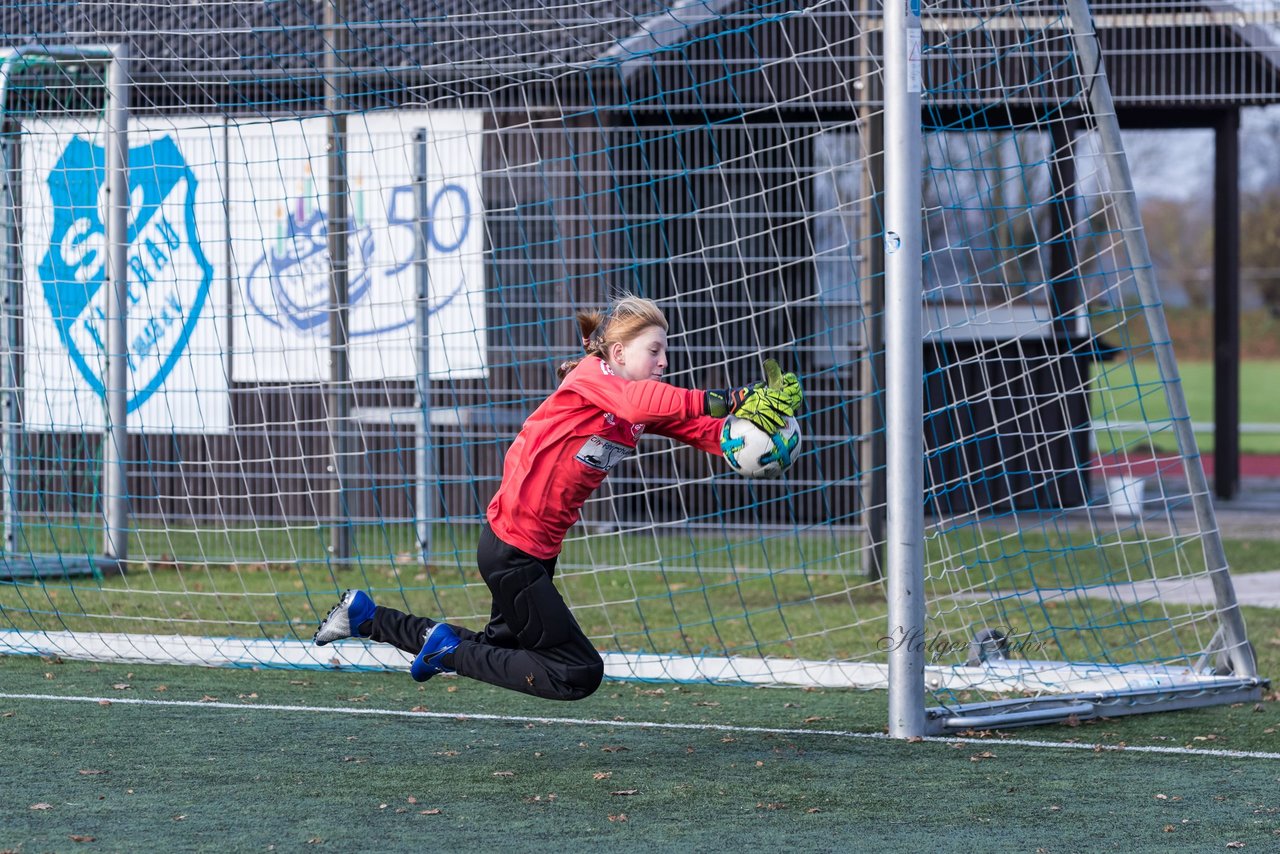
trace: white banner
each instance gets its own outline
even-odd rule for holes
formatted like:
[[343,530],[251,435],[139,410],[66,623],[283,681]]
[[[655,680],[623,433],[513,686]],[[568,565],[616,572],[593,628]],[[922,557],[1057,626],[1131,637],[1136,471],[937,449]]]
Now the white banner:
[[[416,376],[416,262],[418,242],[413,182],[414,131],[422,127],[428,131],[427,193],[430,222],[428,264],[430,278],[429,365],[434,379],[477,377],[486,375],[481,175],[482,115],[463,111],[389,111],[348,117],[347,137],[350,201],[348,353],[352,380],[408,379]],[[329,299],[327,195],[327,122],[323,119],[293,119],[229,124],[229,196],[231,261],[236,282],[233,378],[238,381],[305,382],[329,379]]]
[[[130,123],[129,429],[144,432],[226,432],[229,428],[229,376],[241,382],[311,382],[328,379],[327,125],[323,119],[225,122],[215,117],[184,120],[133,119]],[[418,225],[413,184],[414,132],[424,127],[428,134],[427,172],[430,369],[434,379],[485,377],[484,214],[481,193],[483,115],[475,112],[405,110],[348,117],[348,167],[353,234],[349,246],[349,352],[352,380],[407,379],[416,376]],[[106,261],[103,128],[67,119],[24,122],[22,183],[24,268],[23,417],[29,430],[98,431],[105,425]]]
[[[224,133],[221,120],[138,120],[130,121],[130,193],[127,343],[129,427],[140,432],[226,432],[229,422],[225,349],[225,221],[219,171]],[[106,307],[105,151],[103,127],[63,118],[22,123],[23,293],[23,422],[29,430],[81,431],[101,429],[105,423]]]

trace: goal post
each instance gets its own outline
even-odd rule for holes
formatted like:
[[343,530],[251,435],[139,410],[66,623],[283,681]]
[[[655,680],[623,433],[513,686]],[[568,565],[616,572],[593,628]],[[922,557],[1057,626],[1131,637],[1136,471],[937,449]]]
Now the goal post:
[[[947,431],[933,451],[964,458],[958,466],[933,466],[927,538],[944,542],[963,532],[958,550],[924,561],[930,617],[901,631],[933,657],[933,667],[914,663],[910,681],[921,680],[934,698],[921,727],[897,733],[910,736],[1187,708],[1257,699],[1262,685],[1234,593],[1204,471],[1196,446],[1092,16],[1086,0],[1067,0],[1061,7],[1041,6],[1016,20],[961,14],[933,32],[931,48],[975,84],[1003,90],[981,117],[953,99],[956,78],[935,89],[926,117],[937,153],[957,156],[946,140],[958,123],[973,135],[958,158],[988,182],[974,191],[990,205],[980,224],[961,239],[973,274],[997,279],[997,287],[962,288],[924,303],[933,344],[944,386],[925,381],[952,412],[939,418],[937,398],[926,402],[925,422],[955,428],[955,412],[978,404],[956,366],[987,370],[980,429]],[[925,207],[927,256],[951,259],[955,228],[969,203],[954,192],[964,178],[948,186],[934,186]],[[1012,538],[1043,542],[1009,571],[1001,553]],[[999,471],[1000,488],[982,495],[968,481],[974,468]],[[1016,431],[1015,459],[974,460],[973,444],[1002,455]],[[1124,411],[1142,411],[1144,432],[1121,436]],[[1100,567],[1081,566],[1074,533],[1081,530]],[[993,46],[1026,49],[1021,67],[1010,65]],[[890,504],[888,514],[919,512],[919,503]],[[977,584],[965,583],[964,574],[985,565]],[[936,666],[960,649],[965,662]],[[998,397],[1020,399],[1021,406],[1001,406]],[[1141,493],[1149,486],[1158,500],[1147,504]],[[1100,502],[1089,480],[1102,477]],[[1177,596],[1197,586],[1199,599]],[[953,503],[948,487],[966,494]],[[1026,296],[1041,290],[1038,308]],[[1117,388],[1118,376],[1136,387]],[[972,536],[984,522],[995,526]]]
[[[312,630],[345,588],[366,588],[378,602],[479,629],[492,602],[474,567],[477,539],[509,445],[532,410],[556,387],[556,367],[582,351],[573,315],[627,291],[656,299],[670,321],[671,383],[707,389],[754,382],[768,356],[803,378],[802,451],[781,481],[747,480],[719,458],[649,435],[586,504],[557,564],[556,584],[615,679],[887,689],[894,737],[1243,700],[1261,691],[1191,429],[1102,66],[1084,2],[1000,6],[650,1],[529,12],[518,3],[438,17],[346,3],[241,7],[174,6],[164,24],[112,17],[123,5],[80,3],[71,21],[0,8],[4,54],[0,250],[7,299],[3,326],[5,567],[0,573],[0,653],[243,667],[408,669],[401,652],[354,639],[314,648]],[[33,33],[94,32],[130,54],[77,46]],[[93,61],[93,87],[66,83],[83,58]]]
[[[922,345],[922,202],[920,190],[923,158],[921,133],[922,35],[919,1],[888,4],[884,6],[884,89],[885,225],[884,240],[886,431],[886,560],[889,637],[899,625],[907,635],[925,634],[924,508],[920,498],[924,491],[923,442]],[[924,646],[906,643],[892,645],[889,652],[889,735],[896,738],[918,737],[924,733]]]
[[[101,475],[102,548],[100,557],[69,562],[58,558],[52,563],[40,556],[16,554],[17,488],[13,482],[21,442],[16,361],[21,344],[16,328],[21,280],[20,272],[5,283],[4,301],[6,317],[3,326],[4,426],[3,479],[4,528],[3,559],[8,567],[4,574],[29,573],[37,577],[49,569],[56,574],[87,570],[96,573],[117,571],[127,558],[129,524],[127,486],[127,336],[129,191],[128,173],[129,51],[122,45],[36,45],[0,49],[0,140],[9,121],[8,98],[17,73],[25,67],[73,63],[98,68],[96,83],[103,88],[103,143],[104,151],[102,197],[106,281],[103,320],[105,339],[102,393],[105,424],[102,438]],[[12,255],[20,228],[12,147],[5,140],[1,157],[0,192],[7,252]],[[6,269],[20,269],[6,263]]]

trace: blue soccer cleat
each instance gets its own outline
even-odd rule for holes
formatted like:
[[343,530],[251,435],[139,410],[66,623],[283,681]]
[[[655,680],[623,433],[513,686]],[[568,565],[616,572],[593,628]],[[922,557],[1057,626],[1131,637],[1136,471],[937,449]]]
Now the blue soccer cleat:
[[323,646],[336,640],[352,637],[368,637],[359,633],[359,626],[374,617],[375,603],[367,593],[361,590],[347,590],[320,624],[313,638],[314,645]]
[[411,666],[410,672],[414,681],[423,682],[440,673],[450,673],[454,671],[443,664],[443,657],[457,649],[460,640],[452,628],[444,623],[437,623],[425,634],[423,646]]

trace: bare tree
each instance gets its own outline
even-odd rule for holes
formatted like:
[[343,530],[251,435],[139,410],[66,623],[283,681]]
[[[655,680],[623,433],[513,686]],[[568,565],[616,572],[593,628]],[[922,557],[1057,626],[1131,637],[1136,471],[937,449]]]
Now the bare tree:
[[1199,309],[1209,308],[1212,298],[1208,271],[1211,265],[1213,232],[1206,206],[1189,204],[1183,201],[1161,198],[1146,200],[1142,207],[1142,218],[1153,261],[1160,279],[1182,291],[1192,306]]

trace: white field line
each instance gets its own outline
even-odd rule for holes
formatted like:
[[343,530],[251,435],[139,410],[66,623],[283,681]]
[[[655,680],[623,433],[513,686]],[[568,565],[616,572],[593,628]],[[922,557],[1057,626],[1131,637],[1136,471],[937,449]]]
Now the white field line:
[[[268,704],[241,704],[218,702],[158,700],[153,699],[0,693],[0,699],[60,702],[81,702],[102,705],[126,705],[216,709],[240,711],[267,711],[376,716],[453,721],[458,723],[483,722],[530,724],[550,724],[571,726],[738,733],[890,741],[888,734],[834,730],[794,729],[720,724],[601,720],[575,718],[416,711],[370,708],[348,708]],[[924,737],[925,742],[995,745],[1056,749],[1071,749],[1101,752],[1184,755],[1239,759],[1280,760],[1280,753],[1152,746],[1127,746],[1074,742],[1058,742],[1022,739],[977,739],[954,736]]]

